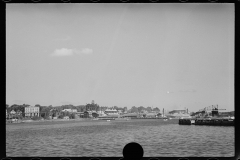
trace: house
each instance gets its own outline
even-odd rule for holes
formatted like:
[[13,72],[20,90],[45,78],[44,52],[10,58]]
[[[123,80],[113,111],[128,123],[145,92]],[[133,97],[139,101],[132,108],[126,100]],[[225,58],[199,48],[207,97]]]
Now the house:
[[39,111],[39,107],[33,106],[29,106],[24,108],[25,110],[25,117],[29,117],[38,116],[38,118],[40,114]]
[[161,113],[157,113],[157,117],[162,117],[163,115]]
[[10,113],[11,115],[15,115],[16,113],[13,109]]

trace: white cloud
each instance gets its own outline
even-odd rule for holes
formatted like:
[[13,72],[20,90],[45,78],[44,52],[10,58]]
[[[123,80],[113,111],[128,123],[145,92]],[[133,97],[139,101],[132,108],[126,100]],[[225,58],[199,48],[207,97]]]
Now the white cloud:
[[73,49],[61,48],[63,49],[57,49],[50,55],[55,56],[69,56],[73,55],[74,51]]
[[81,53],[86,54],[90,54],[94,51],[93,50],[89,48],[85,48],[81,50]]
[[81,50],[80,51],[75,49],[61,48],[62,49],[57,49],[50,55],[53,56],[62,56],[60,57],[65,56],[71,56],[75,54],[87,54],[85,55],[90,54],[94,51],[92,49],[88,48],[84,48]]

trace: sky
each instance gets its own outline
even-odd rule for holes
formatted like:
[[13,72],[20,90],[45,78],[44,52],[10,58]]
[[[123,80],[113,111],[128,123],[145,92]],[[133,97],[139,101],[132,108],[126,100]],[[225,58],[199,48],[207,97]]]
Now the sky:
[[234,4],[197,4],[192,4],[6,4],[6,103],[10,105],[17,104],[63,105],[64,104],[83,105],[93,100],[101,106],[110,106],[127,107],[138,106],[164,108],[168,110],[187,108],[191,111],[196,111],[205,107],[218,104],[219,108],[234,111]]

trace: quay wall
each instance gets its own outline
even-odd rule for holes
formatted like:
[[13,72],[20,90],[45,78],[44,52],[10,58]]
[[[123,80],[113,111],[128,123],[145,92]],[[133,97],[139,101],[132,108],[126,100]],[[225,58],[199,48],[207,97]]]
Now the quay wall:
[[219,126],[234,126],[234,124],[235,120],[233,119],[179,119],[179,125],[191,125],[191,123],[192,125],[191,120],[193,120],[196,122],[193,124],[198,125],[204,125]]

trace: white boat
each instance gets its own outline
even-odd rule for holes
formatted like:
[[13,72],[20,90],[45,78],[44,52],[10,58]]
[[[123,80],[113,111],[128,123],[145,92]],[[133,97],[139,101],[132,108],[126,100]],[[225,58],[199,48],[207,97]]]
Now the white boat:
[[191,124],[195,124],[195,120],[191,120]]

